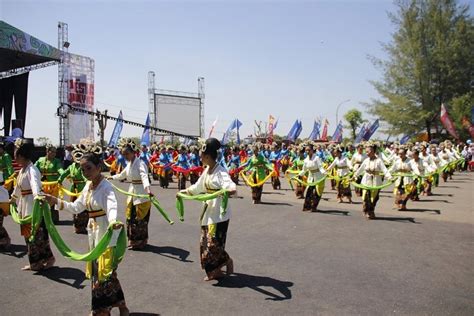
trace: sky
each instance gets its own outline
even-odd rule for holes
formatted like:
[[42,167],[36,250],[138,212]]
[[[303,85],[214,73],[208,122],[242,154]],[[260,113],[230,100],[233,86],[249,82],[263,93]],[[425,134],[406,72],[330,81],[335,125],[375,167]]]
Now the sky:
[[[392,1],[379,0],[367,1],[104,1],[44,1],[0,0],[0,19],[52,45],[57,46],[57,21],[67,22],[69,29],[69,52],[92,57],[95,61],[95,106],[101,110],[108,109],[110,115],[116,115],[122,109],[125,119],[144,123],[148,111],[147,78],[148,71],[156,72],[156,87],[160,89],[197,92],[197,77],[205,77],[205,131],[206,137],[213,121],[219,117],[213,136],[220,138],[232,121],[237,117],[242,123],[241,138],[254,133],[254,120],[266,122],[270,113],[279,120],[275,134],[286,135],[295,119],[301,119],[303,126],[301,137],[309,137],[315,118],[328,118],[330,136],[336,127],[336,108],[341,102],[350,99],[339,107],[339,120],[348,109],[356,108],[364,113],[364,118],[371,119],[363,104],[379,96],[368,80],[380,80],[381,74],[368,59],[368,55],[385,58],[381,43],[389,42],[394,29],[386,13],[396,9]],[[30,72],[26,137],[48,137],[55,144],[59,144],[58,119],[55,115],[58,102],[58,72],[57,65]],[[140,136],[143,131],[135,127],[125,127],[121,136]],[[114,122],[109,122],[105,135],[108,140],[113,129]]]

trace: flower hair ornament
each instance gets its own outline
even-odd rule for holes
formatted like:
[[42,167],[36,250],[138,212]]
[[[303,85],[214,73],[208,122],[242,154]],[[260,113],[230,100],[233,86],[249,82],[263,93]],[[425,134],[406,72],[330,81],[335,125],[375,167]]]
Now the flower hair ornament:
[[129,147],[133,150],[132,151],[136,152],[139,150],[135,142],[130,138],[121,138],[118,144],[118,147],[122,150],[126,149],[125,148]]
[[26,143],[26,140],[21,138],[17,138],[14,143],[14,145],[16,148],[20,148],[22,145]]
[[84,155],[89,153],[97,155],[101,155],[102,153],[102,148],[96,144],[90,141],[83,141],[79,144],[76,144],[72,145],[73,147],[72,155],[75,162],[79,162],[84,156]]
[[197,148],[198,148],[203,152],[205,152],[207,148],[206,143],[206,139],[202,138],[198,138],[197,141]]

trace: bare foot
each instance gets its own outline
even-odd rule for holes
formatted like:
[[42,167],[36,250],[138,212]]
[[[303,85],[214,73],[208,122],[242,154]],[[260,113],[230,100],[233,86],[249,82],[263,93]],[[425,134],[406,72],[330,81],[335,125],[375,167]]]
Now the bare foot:
[[204,281],[209,281],[221,278],[224,276],[223,272],[221,270],[217,270],[217,271],[209,273],[204,279]]
[[31,270],[31,266],[29,265],[27,265],[22,268],[20,269],[23,271],[30,271]]

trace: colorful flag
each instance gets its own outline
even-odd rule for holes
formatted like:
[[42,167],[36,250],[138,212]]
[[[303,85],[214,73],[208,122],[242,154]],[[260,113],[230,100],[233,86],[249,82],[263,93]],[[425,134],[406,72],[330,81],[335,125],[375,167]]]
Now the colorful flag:
[[211,127],[208,138],[211,138],[211,136],[217,123],[218,119],[218,118],[217,116]]
[[367,130],[363,138],[364,140],[368,141],[373,135],[378,128],[379,126],[379,118],[372,123],[372,124]]
[[309,139],[313,141],[319,138],[320,136],[320,122],[319,122],[315,120],[314,122],[313,129],[310,135],[309,134]]
[[364,134],[365,136],[366,130],[366,124],[363,124],[360,128],[360,129],[356,137],[354,143],[355,141],[355,145],[356,144],[360,143],[363,139]]
[[141,139],[141,145],[144,144],[148,147],[149,145],[150,147],[150,118],[148,113],[145,124],[145,126]]
[[323,130],[321,137],[321,140],[326,141],[327,141],[327,139],[328,127],[329,123],[327,119],[325,119]]
[[297,119],[291,128],[287,136],[287,139],[293,141],[295,141],[302,129],[301,122],[298,120]]
[[123,118],[122,111],[119,112],[118,120],[117,120],[112,134],[108,144],[108,147],[115,147],[117,144],[120,137],[121,132],[123,127]]
[[343,121],[340,121],[337,126],[335,131],[332,137],[332,140],[339,143],[342,142],[343,127],[342,122]]
[[277,119],[273,126],[273,131],[277,128],[279,119],[278,117]]
[[296,140],[300,135],[302,131],[302,121],[300,120],[298,124],[298,125],[295,135],[294,139]]
[[400,144],[405,144],[413,137],[418,133],[409,133],[411,134],[407,134],[403,136],[400,140]]
[[267,142],[271,144],[272,142],[273,144],[273,134],[275,118],[271,115],[269,115],[268,131],[268,135]]
[[449,116],[444,104],[441,104],[441,113],[440,118],[443,125],[450,135],[454,137],[456,139],[460,138],[459,137],[456,131],[453,123]]
[[239,135],[239,129],[242,124],[238,119],[234,119],[227,130],[224,134],[221,142],[223,145],[227,144],[229,141],[232,130],[237,129],[237,140],[239,144],[240,142]]

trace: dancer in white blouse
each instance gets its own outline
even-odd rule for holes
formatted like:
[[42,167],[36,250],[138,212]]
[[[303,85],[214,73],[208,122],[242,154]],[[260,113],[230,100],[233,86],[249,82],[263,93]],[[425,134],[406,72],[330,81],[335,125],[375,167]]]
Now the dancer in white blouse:
[[307,182],[310,183],[321,181],[319,184],[307,187],[305,193],[305,199],[303,209],[303,211],[316,211],[322,195],[324,188],[324,180],[322,180],[326,173],[319,158],[314,152],[314,148],[312,144],[306,145],[306,150],[307,156],[304,160],[302,169],[298,176],[303,176],[308,174],[307,178]]
[[[366,150],[368,158],[365,159],[352,178],[356,178],[363,174],[361,184],[368,187],[376,187],[383,184],[382,176],[389,180],[391,179],[391,174],[389,173],[382,160],[376,156],[376,145],[369,142],[366,146]],[[372,190],[362,189],[363,211],[367,219],[375,219],[375,207],[379,198],[379,190],[376,189]]]
[[413,164],[411,159],[407,157],[406,149],[402,148],[399,151],[399,159],[395,160],[394,164],[390,167],[389,171],[391,174],[396,173],[405,174],[407,175],[398,176],[395,182],[395,188],[394,192],[395,200],[395,207],[401,210],[406,210],[407,200],[413,195],[416,188],[416,183],[411,175],[421,175],[416,165]]
[[[17,184],[14,189],[12,195],[12,202],[17,204],[17,209],[20,217],[24,218],[32,214],[35,198],[42,193],[41,175],[39,171],[33,164],[31,160],[34,152],[34,145],[19,138],[15,143],[16,148],[15,155],[15,159],[22,167],[17,177]],[[31,224],[25,224],[21,225],[21,233],[24,237],[28,248],[28,258],[30,264],[24,267],[23,270],[32,270],[36,271],[50,268],[54,265],[55,259],[51,251],[49,240],[49,236],[44,221],[42,220],[35,233],[34,240],[29,240],[32,229]]]
[[347,198],[349,203],[352,203],[352,197],[350,183],[349,179],[346,180],[341,178],[348,176],[352,167],[351,161],[346,157],[342,155],[342,149],[338,146],[333,152],[334,159],[330,166],[328,167],[328,171],[334,168],[336,169],[336,176],[340,178],[337,182],[337,192],[338,203],[343,203],[343,197]]
[[[89,220],[87,227],[89,243],[89,250],[95,248],[106,232],[110,224],[116,222],[117,216],[117,199],[111,183],[107,181],[101,173],[102,167],[102,162],[94,147],[89,149],[80,160],[80,165],[87,182],[78,199],[73,202],[67,202],[50,195],[45,195],[49,203],[59,205],[59,210],[65,210],[73,214],[78,214],[85,210],[88,210]],[[120,311],[120,315],[128,315],[128,309],[125,302],[124,294],[121,287],[112,258],[118,235],[121,224],[115,223],[113,227],[114,231],[108,249],[96,260],[88,263],[86,271],[86,276],[90,278],[92,283],[92,302],[91,315],[110,315],[110,310],[114,307],[118,307]]]
[[[150,188],[150,184],[148,176],[148,169],[145,163],[136,156],[138,149],[137,145],[130,139],[122,139],[119,145],[122,155],[128,162],[126,167],[122,172],[111,177],[113,180],[123,180],[128,179],[131,183],[128,192],[132,194],[153,196]],[[129,196],[127,199],[126,212],[127,234],[129,242],[129,249],[142,249],[147,245],[148,239],[148,225],[150,216],[151,202],[149,198],[141,197],[133,197]]]
[[[201,223],[200,257],[201,259],[201,265],[207,275],[205,279],[206,281],[223,277],[224,275],[221,269],[226,265],[226,273],[229,274],[233,273],[233,261],[225,250],[226,237],[231,215],[230,202],[227,206],[225,213],[221,212],[222,196],[205,202],[200,219]],[[219,141],[214,138],[208,138],[201,151],[202,164],[206,167],[197,182],[181,192],[192,195],[215,192],[223,189],[229,191],[232,195],[236,190],[236,185],[231,179],[226,169],[220,164],[216,162],[218,151],[221,146]]]
[[[364,151],[364,147],[362,144],[358,144],[356,152],[353,155],[351,159],[351,163],[353,167],[353,171],[356,171],[367,157],[367,156]],[[356,187],[355,191],[358,196],[362,196],[362,190]],[[362,179],[362,175],[356,178],[356,183],[360,184]]]

